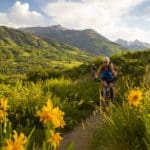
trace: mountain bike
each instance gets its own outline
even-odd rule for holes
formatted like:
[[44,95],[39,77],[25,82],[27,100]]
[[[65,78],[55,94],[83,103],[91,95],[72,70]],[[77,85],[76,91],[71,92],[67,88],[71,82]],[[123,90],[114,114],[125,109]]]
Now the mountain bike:
[[[110,105],[110,103],[114,102],[113,101],[113,97],[114,93],[113,94],[114,91],[111,87],[110,89],[109,83],[108,81],[106,86],[102,86],[101,88],[101,85],[99,89],[100,97],[100,105],[104,108]],[[95,79],[95,81],[100,82],[102,81],[99,79]]]
[[109,84],[110,83],[106,81],[107,85],[106,85],[101,88],[100,89],[100,94],[101,92],[100,97],[100,105],[104,110],[112,103],[113,99],[113,97],[114,93],[112,92],[114,92],[112,88],[110,88]]

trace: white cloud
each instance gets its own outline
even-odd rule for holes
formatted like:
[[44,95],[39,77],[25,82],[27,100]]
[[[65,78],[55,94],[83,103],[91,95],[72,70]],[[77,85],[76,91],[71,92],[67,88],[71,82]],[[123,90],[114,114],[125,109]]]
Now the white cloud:
[[45,8],[43,10],[47,15],[52,16],[54,17],[54,21],[57,22],[61,21],[62,22],[70,24],[74,24],[73,25],[73,26],[77,26],[74,23],[75,22],[80,24],[80,26],[85,26],[85,23],[91,24],[91,21],[99,22],[97,21],[102,22],[110,24],[110,23],[114,24],[120,20],[121,17],[127,13],[128,13],[131,8],[139,3],[144,0],[121,0],[123,1],[117,0],[83,0],[80,2],[76,2],[70,1],[68,2],[64,0],[58,0],[58,1],[51,3],[47,4]]
[[23,5],[20,1],[16,1],[16,3],[9,9],[10,10],[4,13],[0,13],[0,19],[1,17],[0,25],[4,25],[16,27],[31,26],[43,25],[48,22],[41,14],[36,11],[30,11],[29,8],[29,4],[27,3],[23,3]]
[[0,13],[0,16],[1,20],[0,24],[3,25],[7,24],[8,22],[7,14],[5,13]]
[[150,18],[146,18],[148,19],[145,21],[150,22]]
[[[110,28],[110,33],[109,33],[106,31],[107,33],[106,32],[106,37],[108,37],[110,39],[115,40],[119,37],[126,40],[131,41],[135,40],[136,39],[137,39],[144,42],[148,42],[150,43],[149,37],[150,33],[150,31],[146,31],[142,29],[136,28],[129,28],[124,26],[123,28],[123,26],[121,27],[113,28],[112,31],[113,31],[112,33]],[[104,29],[106,30],[108,29]]]
[[149,23],[150,19],[150,12],[149,14],[150,10],[150,6],[146,6],[148,7],[145,7],[144,12],[144,20]]
[[150,6],[146,6],[148,7],[145,7],[144,12],[147,14],[149,14],[150,10]]
[[92,28],[99,32],[101,34],[112,40],[113,40],[120,37],[121,38],[132,40],[139,38],[139,40],[148,41],[150,38],[145,39],[148,37],[148,32],[141,29],[136,28],[136,29],[129,27],[124,21],[124,17],[126,17],[133,8],[139,4],[145,1],[146,0],[84,0],[76,2],[74,1],[57,0],[56,2],[52,2],[47,4],[43,9],[44,12],[48,15],[52,17],[53,17],[52,20],[53,24],[61,24],[66,27],[70,28],[79,29]]

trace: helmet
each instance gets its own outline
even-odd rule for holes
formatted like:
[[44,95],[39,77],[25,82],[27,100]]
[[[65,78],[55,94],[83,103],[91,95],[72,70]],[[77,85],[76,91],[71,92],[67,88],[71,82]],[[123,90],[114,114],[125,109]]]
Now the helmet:
[[108,62],[109,63],[110,62],[110,58],[108,57],[104,57],[103,60],[103,62]]

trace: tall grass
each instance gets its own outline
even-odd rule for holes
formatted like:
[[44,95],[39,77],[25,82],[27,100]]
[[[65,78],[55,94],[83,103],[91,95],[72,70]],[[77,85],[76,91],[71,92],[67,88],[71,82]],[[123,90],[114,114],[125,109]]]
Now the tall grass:
[[[125,82],[121,82],[119,92],[120,92],[119,96],[116,97],[116,101],[115,105],[111,105],[111,106],[109,110],[111,111],[107,113],[103,112],[102,115],[103,120],[101,125],[100,125],[99,129],[97,129],[93,136],[91,140],[90,146],[90,150],[148,150],[150,146],[150,120],[149,116],[150,110],[150,91],[147,84],[147,86],[146,87],[142,80],[141,83],[138,88],[135,82],[132,80],[133,81],[127,80],[132,78],[126,78]],[[140,90],[144,93],[143,94],[142,100],[137,103],[133,101],[140,97],[139,90]],[[132,92],[132,95],[128,96],[128,92],[129,93],[134,89],[139,89],[135,94]],[[132,101],[133,105],[130,105]]]

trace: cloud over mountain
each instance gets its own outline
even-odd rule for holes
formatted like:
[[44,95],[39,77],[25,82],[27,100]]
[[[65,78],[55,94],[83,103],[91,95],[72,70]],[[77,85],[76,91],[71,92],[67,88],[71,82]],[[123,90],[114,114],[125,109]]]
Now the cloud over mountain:
[[[109,39],[113,41],[119,38],[133,40],[137,38],[141,41],[150,42],[150,25],[149,27],[150,16],[149,12],[150,6],[150,1],[146,0],[108,0],[110,1],[102,0],[41,0],[43,1],[37,0],[31,0],[33,1],[27,0],[20,0],[10,4],[8,8],[0,12],[1,22],[0,20],[0,25],[5,25],[15,27],[43,26],[48,26],[52,25],[59,24],[71,29],[84,29],[91,28],[97,31]],[[13,1],[8,0],[4,0],[9,3]],[[0,8],[2,8],[4,1],[2,2]]]
[[131,15],[130,13],[133,9],[134,8],[146,0],[111,0],[109,2],[105,0],[92,0],[71,1],[59,0],[57,1],[48,3],[43,9],[43,10],[47,15],[52,17],[52,22],[54,22],[54,24],[62,24],[62,25],[70,28],[79,29],[92,28],[112,40],[114,40],[118,38],[118,34],[119,36],[125,39],[129,38],[134,41],[135,37],[142,40],[145,37],[148,41],[148,39],[150,32],[145,31],[143,28],[133,27],[124,21],[124,17],[127,21],[131,22],[134,17],[136,17],[136,15]]

